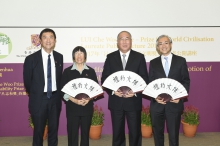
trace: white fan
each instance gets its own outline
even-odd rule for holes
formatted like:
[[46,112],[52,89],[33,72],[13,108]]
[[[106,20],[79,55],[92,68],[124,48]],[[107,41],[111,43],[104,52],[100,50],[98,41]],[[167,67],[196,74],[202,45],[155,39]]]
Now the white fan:
[[157,79],[148,84],[147,86],[142,93],[151,97],[156,98],[159,96],[165,100],[163,101],[169,101],[172,97],[172,99],[176,99],[188,96],[188,94],[186,90],[182,84],[177,81],[173,79],[167,78],[159,78],[161,79]]
[[79,78],[69,81],[62,89],[62,91],[67,94],[78,99],[87,98],[92,98],[97,96],[103,93],[103,89],[102,88],[99,84],[92,80],[87,78]]
[[123,92],[123,94],[127,93],[130,89],[131,90],[135,93],[138,92],[145,90],[144,89],[147,85],[143,79],[142,78],[142,77],[135,73],[130,71],[119,71],[114,73],[107,77],[102,86],[112,90],[114,91],[118,91],[119,90]]

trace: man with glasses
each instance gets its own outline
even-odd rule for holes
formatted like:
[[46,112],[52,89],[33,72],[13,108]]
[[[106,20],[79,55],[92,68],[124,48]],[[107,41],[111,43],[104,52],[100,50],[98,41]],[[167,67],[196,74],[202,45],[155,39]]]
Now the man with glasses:
[[[141,146],[142,141],[141,130],[141,120],[142,98],[141,93],[134,94],[132,91],[125,95],[118,91],[111,91],[106,89],[109,96],[108,103],[108,107],[111,113],[112,121],[113,133],[113,137],[112,146],[125,146],[125,119],[126,117],[128,125],[129,131],[129,146]],[[140,75],[144,79],[147,84],[148,82],[148,76],[145,58],[143,54],[136,52],[131,49],[132,45],[132,40],[131,35],[128,31],[123,31],[118,34],[117,41],[118,50],[107,55],[102,74],[101,82],[103,83],[108,76],[118,71],[125,70],[131,71],[136,73]]]
[[[152,122],[153,131],[154,135],[155,146],[164,146],[164,130],[165,120],[167,126],[169,137],[169,145],[172,146],[178,146],[179,144],[179,134],[181,115],[183,111],[184,107],[182,99],[177,99],[169,101],[171,102],[166,102],[160,97],[155,98],[157,99],[151,98],[150,110]],[[156,79],[161,78],[170,78],[175,80],[179,82],[185,87],[187,91],[189,91],[190,81],[188,70],[188,69],[185,58],[175,55],[171,53],[172,45],[172,40],[169,36],[165,35],[160,35],[156,41],[156,45],[157,49],[161,56],[158,57],[150,61],[149,78],[150,82]]]

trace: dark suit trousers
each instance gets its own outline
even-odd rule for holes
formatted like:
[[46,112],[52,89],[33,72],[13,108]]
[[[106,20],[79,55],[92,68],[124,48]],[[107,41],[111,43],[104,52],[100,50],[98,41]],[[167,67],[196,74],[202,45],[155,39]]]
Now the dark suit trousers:
[[141,111],[130,111],[118,110],[114,110],[110,109],[111,113],[113,132],[113,137],[112,146],[126,146],[125,133],[125,117],[126,117],[128,125],[129,133],[129,146],[141,146],[142,141],[141,130]]
[[43,146],[43,135],[46,122],[48,118],[48,146],[57,146],[58,142],[58,136],[57,138],[58,132],[59,119],[60,113],[60,109],[58,108],[57,107],[56,101],[53,95],[49,100],[46,95],[47,94],[43,95],[42,104],[39,106],[41,106],[38,112],[32,115],[31,114],[34,125],[33,145],[34,146]]
[[67,118],[67,123],[68,139],[68,146],[78,146],[78,135],[79,127],[81,127],[81,137],[80,146],[89,146],[89,133],[92,117],[92,115],[84,116],[74,116],[68,115]]
[[166,122],[169,138],[169,146],[179,146],[179,133],[181,116],[181,112],[172,112],[165,106],[164,110],[160,111],[155,111],[151,110],[151,114],[152,124],[154,136],[155,146],[164,146],[164,132],[165,120]]

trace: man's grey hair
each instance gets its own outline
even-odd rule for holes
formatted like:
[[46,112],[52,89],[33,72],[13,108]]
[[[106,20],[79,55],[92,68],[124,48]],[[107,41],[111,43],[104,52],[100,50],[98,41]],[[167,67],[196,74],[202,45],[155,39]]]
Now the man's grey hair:
[[172,39],[167,35],[161,35],[157,38],[156,42],[156,46],[158,46],[158,42],[160,38],[167,37],[169,39],[170,43],[172,43]]
[[121,31],[117,36],[117,41],[119,39],[119,35],[124,32],[129,34],[131,39],[132,39],[131,33],[127,31]]

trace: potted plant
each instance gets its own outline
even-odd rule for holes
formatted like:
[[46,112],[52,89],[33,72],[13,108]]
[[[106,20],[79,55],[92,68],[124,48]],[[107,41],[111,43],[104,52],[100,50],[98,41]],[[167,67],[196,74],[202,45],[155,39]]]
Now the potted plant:
[[182,115],[182,119],[181,122],[183,126],[183,132],[184,136],[189,137],[194,137],[196,133],[198,124],[199,124],[199,114],[198,109],[191,105],[189,106],[185,106],[185,108]]
[[[43,138],[44,141],[47,137],[48,131],[48,122],[47,120],[45,127]],[[34,125],[30,114],[28,118],[29,124],[29,128],[30,126],[33,130],[34,129]]]
[[142,104],[141,119],[141,127],[142,137],[147,138],[153,137],[152,136],[152,126],[150,114],[150,108],[149,104],[147,107],[144,107]]
[[95,105],[94,108],[92,119],[90,129],[89,137],[92,139],[100,139],[101,137],[102,128],[104,120],[104,114],[101,107],[99,109],[98,105]]

